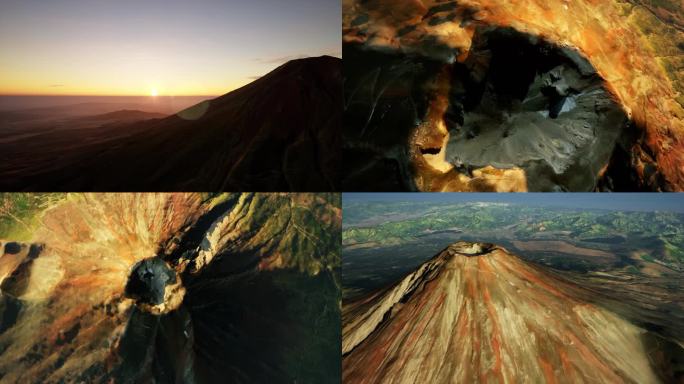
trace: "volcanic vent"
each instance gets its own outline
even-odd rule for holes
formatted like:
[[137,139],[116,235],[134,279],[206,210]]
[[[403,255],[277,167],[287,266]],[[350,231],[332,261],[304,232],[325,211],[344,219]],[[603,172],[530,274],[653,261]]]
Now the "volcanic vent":
[[343,306],[343,379],[344,383],[485,382],[618,382],[655,383],[663,379],[653,367],[642,341],[646,332],[614,314],[583,299],[587,293],[584,289],[541,267],[524,261],[493,244],[458,242],[448,247],[394,285]]

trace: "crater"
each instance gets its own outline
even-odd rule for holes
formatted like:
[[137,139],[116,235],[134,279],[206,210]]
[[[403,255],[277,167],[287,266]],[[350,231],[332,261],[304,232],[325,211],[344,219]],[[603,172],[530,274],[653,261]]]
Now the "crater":
[[466,164],[474,168],[490,166],[500,169],[520,168],[525,171],[529,190],[593,190],[597,184],[601,169],[608,163],[616,143],[628,121],[626,114],[605,87],[603,81],[586,61],[569,49],[556,46],[543,40],[508,29],[495,29],[475,36],[469,58],[463,63],[454,64],[451,71],[449,101],[451,110],[459,111],[462,124],[450,124],[445,160],[454,165]]
[[462,242],[458,242],[453,244],[449,248],[449,250],[454,252],[468,257],[479,256],[487,254],[494,250],[496,247],[496,245],[489,243],[478,243]]
[[165,313],[178,307],[182,301],[185,291],[182,286],[181,281],[175,270],[168,265],[164,260],[156,256],[151,258],[143,259],[134,265],[129,276],[125,289],[125,296],[134,300],[139,307],[149,312],[156,313]]
[[[404,190],[445,191],[507,190],[506,183],[515,191],[582,191],[635,189],[636,185],[605,183],[606,175],[623,175],[631,181],[636,171],[631,162],[615,161],[632,148],[639,138],[630,131],[636,128],[590,62],[578,51],[511,28],[481,25],[476,27],[468,51],[456,59],[447,60],[426,50],[403,52],[369,49],[361,44],[345,43],[343,47],[345,83],[344,147],[345,159],[344,185],[347,190],[380,190],[392,185]],[[394,169],[378,166],[388,162],[400,164]]]

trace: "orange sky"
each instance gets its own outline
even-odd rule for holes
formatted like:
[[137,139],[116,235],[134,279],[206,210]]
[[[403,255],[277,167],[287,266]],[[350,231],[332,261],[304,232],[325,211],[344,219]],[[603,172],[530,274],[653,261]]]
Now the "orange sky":
[[0,94],[9,95],[161,95],[220,95],[250,82],[292,58],[325,54],[341,56],[340,6],[336,0],[295,0],[288,2],[272,0],[247,1],[225,0],[163,0],[132,1],[67,0],[45,2],[29,0],[5,0],[0,5]]

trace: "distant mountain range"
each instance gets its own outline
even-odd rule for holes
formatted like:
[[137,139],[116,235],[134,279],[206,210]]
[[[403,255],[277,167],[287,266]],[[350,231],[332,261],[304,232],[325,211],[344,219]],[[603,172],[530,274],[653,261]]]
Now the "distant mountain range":
[[112,120],[121,122],[122,121],[137,121],[154,119],[167,117],[167,115],[160,113],[140,111],[141,110],[134,110],[124,109],[122,110],[95,115],[80,117],[81,120],[94,121],[108,121]]
[[34,136],[24,131],[1,133],[0,149],[3,159],[0,169],[0,190],[67,191],[195,191],[218,190],[245,191],[323,191],[336,189],[341,159],[339,149],[342,96],[341,59],[323,56],[290,61],[248,85],[217,98],[205,101],[165,118],[102,126],[96,129],[69,129],[65,125]]

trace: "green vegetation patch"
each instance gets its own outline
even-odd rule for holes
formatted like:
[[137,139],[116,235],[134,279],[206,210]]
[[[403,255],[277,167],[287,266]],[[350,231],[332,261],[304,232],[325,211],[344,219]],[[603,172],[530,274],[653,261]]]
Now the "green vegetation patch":
[[65,198],[67,194],[61,193],[0,193],[0,238],[16,241],[28,241],[39,222],[43,212],[47,209],[56,204]]
[[[488,234],[497,233],[518,240],[562,239],[581,242],[590,241],[594,248],[604,244],[628,247],[639,245],[652,247],[651,259],[679,265],[684,264],[684,215],[671,212],[642,212],[570,209],[561,208],[477,203],[447,204],[434,203],[430,206],[422,205],[412,208],[403,204],[381,203],[376,205],[366,203],[345,205],[344,227],[342,238],[344,246],[368,244],[374,246],[384,246],[401,243],[406,244],[418,241],[424,236],[440,232],[449,232],[467,234]],[[397,212],[405,212],[405,218],[398,218]],[[370,211],[376,218],[367,216]],[[350,215],[354,220],[348,221]]]

